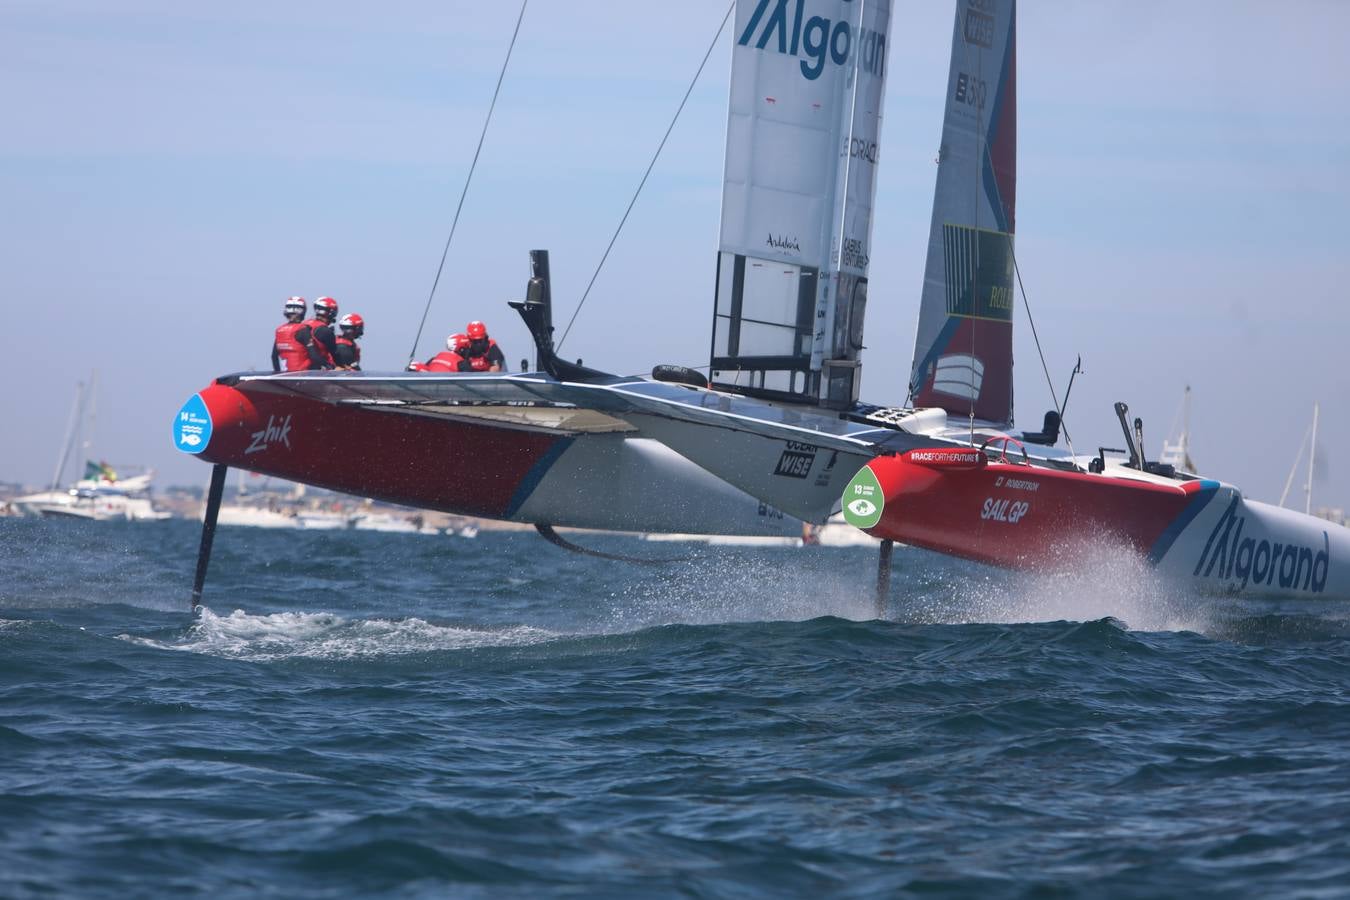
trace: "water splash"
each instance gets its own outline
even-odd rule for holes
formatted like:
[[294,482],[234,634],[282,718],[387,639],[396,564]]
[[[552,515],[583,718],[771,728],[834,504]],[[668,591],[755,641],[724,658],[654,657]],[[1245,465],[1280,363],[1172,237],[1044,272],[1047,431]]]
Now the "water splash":
[[970,581],[963,613],[970,616],[966,622],[1012,623],[1068,620],[1084,622],[1112,618],[1136,631],[1205,631],[1212,622],[1207,603],[1176,583],[1162,576],[1132,549],[1104,540],[1079,543],[1059,556],[1068,563],[1052,572],[997,572]]
[[259,661],[296,658],[321,659],[365,659],[440,651],[540,644],[561,637],[552,631],[524,626],[482,629],[437,625],[415,617],[397,620],[381,619],[350,619],[330,613],[289,612],[257,615],[237,609],[227,616],[219,616],[202,606],[196,622],[179,639],[165,640],[119,634],[121,639],[156,648]]
[[799,550],[740,552],[719,551],[706,554],[656,576],[645,578],[611,595],[610,627],[627,629],[669,624],[708,624],[761,621],[803,621],[827,615],[861,622],[877,618],[874,596],[874,562],[857,566],[858,554],[829,552],[828,548],[814,548],[806,554]]

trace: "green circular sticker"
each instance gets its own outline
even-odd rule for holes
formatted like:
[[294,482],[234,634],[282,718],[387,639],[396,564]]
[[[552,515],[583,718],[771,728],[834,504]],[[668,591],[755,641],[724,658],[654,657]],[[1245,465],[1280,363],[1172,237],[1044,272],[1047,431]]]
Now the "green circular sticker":
[[870,467],[865,466],[853,478],[846,487],[841,501],[845,520],[850,524],[864,530],[874,527],[880,521],[884,507],[884,499],[881,488]]

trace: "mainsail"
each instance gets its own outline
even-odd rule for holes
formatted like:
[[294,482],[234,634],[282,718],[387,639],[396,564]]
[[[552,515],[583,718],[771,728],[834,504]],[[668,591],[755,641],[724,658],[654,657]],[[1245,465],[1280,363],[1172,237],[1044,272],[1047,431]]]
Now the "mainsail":
[[890,0],[762,0],[737,4],[711,366],[713,385],[749,394],[843,408],[856,402],[885,75]]
[[949,414],[1005,425],[1013,421],[1012,322],[1014,291],[1013,247],[1016,161],[1015,0],[958,0],[929,246],[909,391],[913,405],[945,408]]

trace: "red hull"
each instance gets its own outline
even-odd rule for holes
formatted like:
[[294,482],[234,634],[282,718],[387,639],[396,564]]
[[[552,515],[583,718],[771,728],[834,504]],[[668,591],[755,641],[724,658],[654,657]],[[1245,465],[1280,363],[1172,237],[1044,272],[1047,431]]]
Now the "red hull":
[[292,395],[258,391],[247,393],[216,382],[198,394],[209,412],[212,429],[209,443],[198,454],[202,459],[338,491],[398,504],[491,518],[509,518],[570,442],[570,438],[434,418],[381,412],[378,408],[337,406]]
[[874,524],[849,518],[872,535],[996,565],[1019,568],[1059,567],[1071,564],[1085,545],[1127,546],[1144,555],[1160,558],[1176,535],[1212,495],[1216,483],[1203,481],[1178,482],[1175,486],[999,462],[987,462],[980,450],[918,450],[874,460],[853,481],[844,503],[863,494],[853,486],[868,484],[868,470],[882,502],[873,506]]

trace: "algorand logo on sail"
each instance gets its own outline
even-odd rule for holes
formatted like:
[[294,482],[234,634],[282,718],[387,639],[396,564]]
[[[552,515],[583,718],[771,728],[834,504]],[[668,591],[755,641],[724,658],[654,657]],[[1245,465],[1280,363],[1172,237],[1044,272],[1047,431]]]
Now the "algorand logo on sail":
[[1329,567],[1329,539],[1326,531],[1322,532],[1323,546],[1316,552],[1310,547],[1242,536],[1246,519],[1236,513],[1238,498],[1234,498],[1210,534],[1192,575],[1240,583],[1240,590],[1249,585],[1271,585],[1319,593],[1325,589]]
[[[816,15],[806,16],[806,0],[760,0],[737,43],[747,47],[758,33],[753,47],[763,51],[776,37],[776,52],[796,57],[806,56],[800,63],[802,75],[810,81],[819,78],[827,62],[843,66],[852,60],[862,70],[877,77],[883,75],[885,64],[886,34],[860,27],[856,42],[852,27],[846,19],[835,22],[826,17]],[[843,0],[851,5],[854,0]]]

